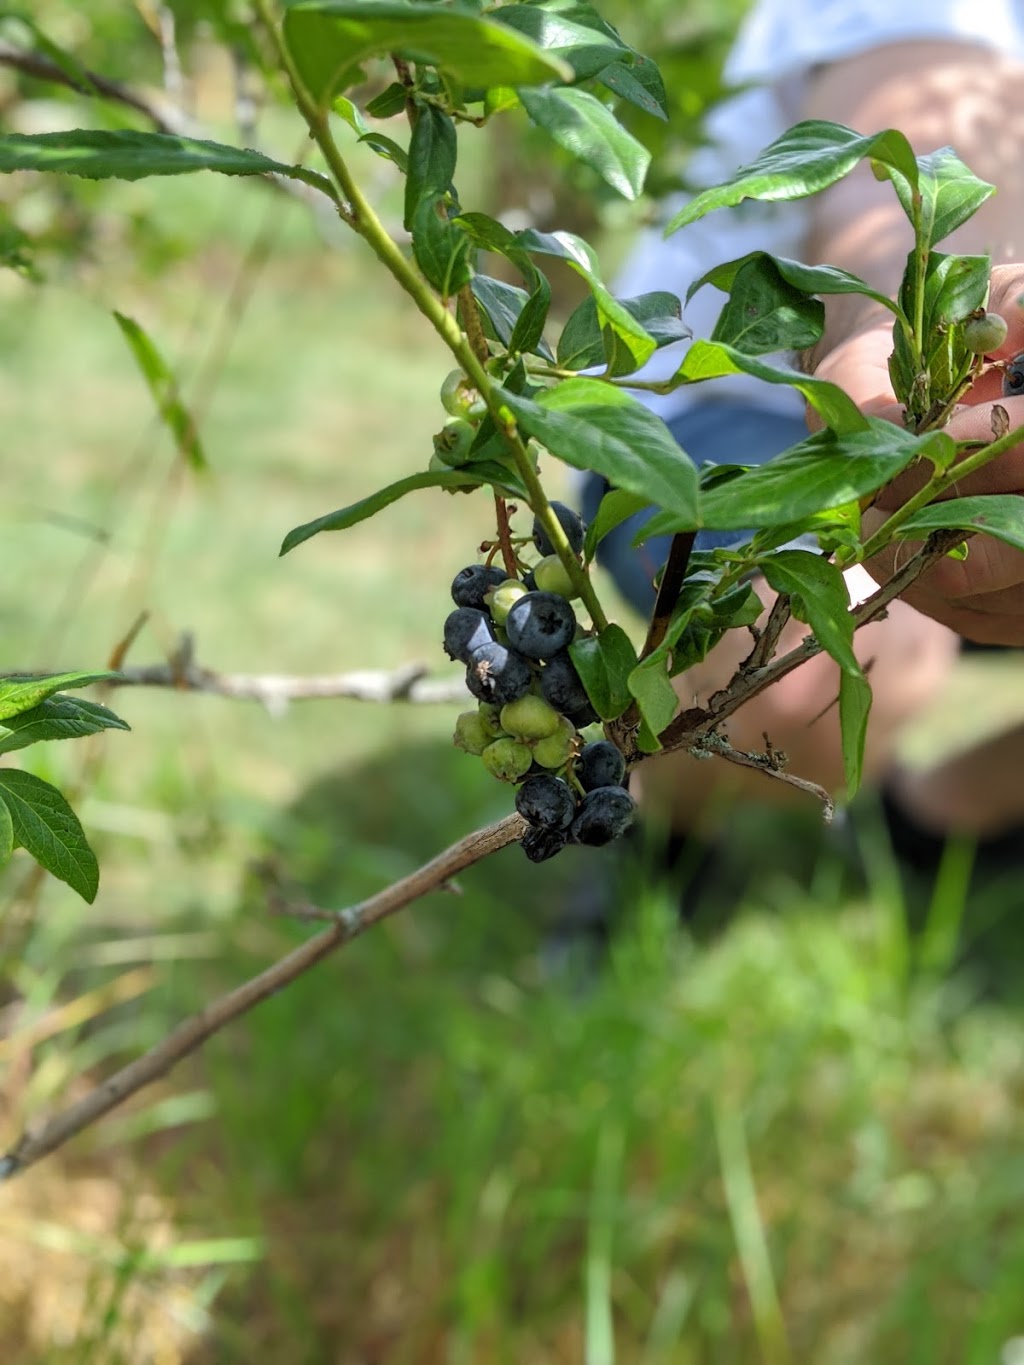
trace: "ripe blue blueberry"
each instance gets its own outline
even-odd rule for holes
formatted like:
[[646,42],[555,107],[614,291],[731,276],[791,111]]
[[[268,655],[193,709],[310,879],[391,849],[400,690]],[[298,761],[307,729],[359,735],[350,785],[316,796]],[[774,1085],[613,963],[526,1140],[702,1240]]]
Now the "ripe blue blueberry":
[[[578,514],[562,502],[552,501],[550,505],[564,531],[573,553],[579,554],[583,547],[585,535],[585,525]],[[539,518],[535,517],[532,530],[533,543],[542,556],[547,556],[557,552]]]
[[608,843],[626,831],[632,823],[635,811],[635,802],[628,792],[620,786],[611,785],[596,788],[586,794],[570,827],[570,835],[577,843],[593,846],[600,846]]
[[576,629],[576,617],[571,605],[563,598],[555,594],[538,591],[526,594],[513,604],[505,622],[505,628],[511,645],[529,658],[540,660],[548,659],[567,647],[574,637]]
[[1019,396],[1024,394],[1024,351],[1011,359],[1006,365],[1003,372],[1002,391],[1002,396]]
[[574,770],[576,777],[586,792],[602,787],[612,787],[621,785],[625,776],[626,766],[622,753],[614,744],[606,740],[599,740],[587,744],[582,748]]
[[506,580],[506,574],[500,566],[493,565],[473,564],[461,570],[452,582],[451,594],[456,606],[475,608],[479,610],[486,609],[485,594]]
[[478,700],[503,705],[524,696],[530,689],[533,675],[528,661],[514,650],[496,642],[490,642],[473,651],[467,665],[467,685],[470,691]]
[[568,831],[532,826],[524,835],[521,842],[524,853],[531,862],[540,863],[558,854],[568,842]]
[[546,774],[528,777],[519,788],[516,797],[516,811],[534,826],[551,829],[565,829],[571,824],[576,812],[576,801],[570,786],[562,779]]
[[[541,674],[540,684],[542,696],[557,710],[575,720],[578,713],[592,713],[592,706],[569,652],[558,652],[549,658]],[[595,712],[591,719],[598,719]]]
[[469,656],[475,649],[494,641],[494,629],[487,615],[481,610],[465,607],[461,607],[450,613],[444,624],[444,649],[449,658],[468,663]]

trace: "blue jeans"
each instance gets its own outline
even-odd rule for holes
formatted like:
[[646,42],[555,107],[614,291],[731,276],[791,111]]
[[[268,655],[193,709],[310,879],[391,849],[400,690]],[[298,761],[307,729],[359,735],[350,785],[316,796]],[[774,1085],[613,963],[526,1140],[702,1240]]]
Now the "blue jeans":
[[[667,423],[674,437],[695,463],[761,465],[808,436],[803,416],[789,416],[740,402],[709,400],[696,404]],[[635,548],[632,543],[637,533],[658,509],[651,508],[637,514],[613,530],[602,542],[598,550],[598,562],[610,572],[621,594],[641,613],[648,616],[655,600],[654,577],[667,557],[671,536],[656,536]],[[704,550],[737,545],[749,539],[753,531],[700,531],[695,546]],[[582,510],[586,521],[591,521],[608,486],[599,475],[588,475],[583,489]]]

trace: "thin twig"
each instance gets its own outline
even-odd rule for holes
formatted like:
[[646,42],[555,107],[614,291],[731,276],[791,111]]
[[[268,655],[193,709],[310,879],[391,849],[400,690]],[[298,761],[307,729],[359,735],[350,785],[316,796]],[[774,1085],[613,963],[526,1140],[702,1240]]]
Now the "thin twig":
[[738,765],[754,769],[772,778],[813,796],[822,803],[824,821],[830,824],[835,812],[834,801],[826,789],[814,782],[797,776],[786,771],[784,766],[785,756],[769,748],[763,753],[749,752],[733,748],[726,738],[715,731],[709,731],[690,749],[695,757],[716,756]]
[[791,602],[788,594],[780,593],[776,598],[764,627],[758,637],[750,654],[741,664],[741,670],[745,671],[763,667],[771,661],[780,637],[791,616]]
[[206,1040],[311,969],[314,965],[376,923],[447,883],[455,874],[521,838],[527,827],[521,816],[511,815],[460,840],[421,868],[357,905],[334,913],[332,925],[237,988],[223,996],[177,1026],[161,1042],[33,1132],[26,1132],[0,1161],[0,1181],[12,1178],[54,1151],[136,1093],[167,1074],[178,1062],[198,1049]]

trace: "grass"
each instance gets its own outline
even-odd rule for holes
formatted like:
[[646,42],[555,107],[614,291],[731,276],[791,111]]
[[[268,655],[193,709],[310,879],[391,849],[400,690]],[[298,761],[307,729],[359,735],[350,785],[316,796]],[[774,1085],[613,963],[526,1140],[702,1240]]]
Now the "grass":
[[[866,806],[845,848],[806,819],[738,811],[720,858],[708,865],[690,848],[679,871],[690,921],[679,924],[679,885],[661,877],[656,848],[636,848],[634,865],[570,856],[533,868],[512,848],[361,940],[208,1045],[202,1056],[4,1191],[0,1209],[0,1354],[11,1362],[454,1362],[889,1365],[990,1365],[1024,1328],[1021,1127],[1024,1070],[1014,921],[1017,876],[969,881],[970,850],[951,848],[938,875],[908,891]],[[0,419],[8,436],[4,666],[100,665],[143,605],[152,614],[131,658],[159,658],[190,630],[204,664],[249,671],[327,671],[438,658],[448,583],[488,528],[486,500],[427,493],[393,506],[376,522],[275,557],[287,529],[426,463],[447,361],[356,250],[323,252],[301,213],[275,206],[271,248],[203,416],[212,477],[182,480],[108,309],[136,315],[196,385],[221,345],[218,318],[241,249],[268,230],[261,191],[199,178],[181,192],[129,186],[105,213],[90,273],[40,290],[2,277]],[[269,851],[312,897],[336,905],[354,901],[509,807],[507,793],[449,744],[454,710],[311,702],[279,717],[213,698],[120,691],[111,700],[134,727],[94,750],[58,745],[26,755],[41,773],[73,788],[104,870],[100,898],[89,910],[55,883],[43,886],[4,989],[4,1139],[159,1038],[170,1025],[305,937],[303,928],[271,919],[245,877],[246,860]],[[551,933],[565,906],[604,894],[619,910],[603,961]],[[135,268],[125,245],[154,212],[172,223],[160,281]],[[4,885],[19,913],[20,861]]]

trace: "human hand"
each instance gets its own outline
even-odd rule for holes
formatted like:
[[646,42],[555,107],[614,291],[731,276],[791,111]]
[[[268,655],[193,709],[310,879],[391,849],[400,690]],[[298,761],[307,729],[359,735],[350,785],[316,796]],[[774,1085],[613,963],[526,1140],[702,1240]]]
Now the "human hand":
[[[1024,553],[988,536],[973,537],[965,560],[942,558],[929,567],[902,596],[909,604],[962,635],[977,642],[1024,647]],[[816,368],[816,376],[833,381],[845,390],[866,414],[902,424],[902,409],[894,396],[887,363],[892,349],[891,315],[882,312],[873,320],[833,347]],[[1001,372],[997,368],[985,373],[963,397],[946,429],[956,441],[991,441],[994,406],[1001,404],[1009,416],[1011,428],[1024,425],[1024,396],[1003,397]],[[993,267],[988,309],[1001,314],[1008,324],[1007,338],[992,358],[1006,361],[1024,350],[1024,264]],[[1024,494],[1024,441],[950,489],[949,497],[988,494]],[[863,516],[864,537],[870,536],[922,484],[923,471],[910,470],[884,489]],[[896,542],[873,558],[866,566],[876,581],[885,582],[908,557],[908,542]]]

